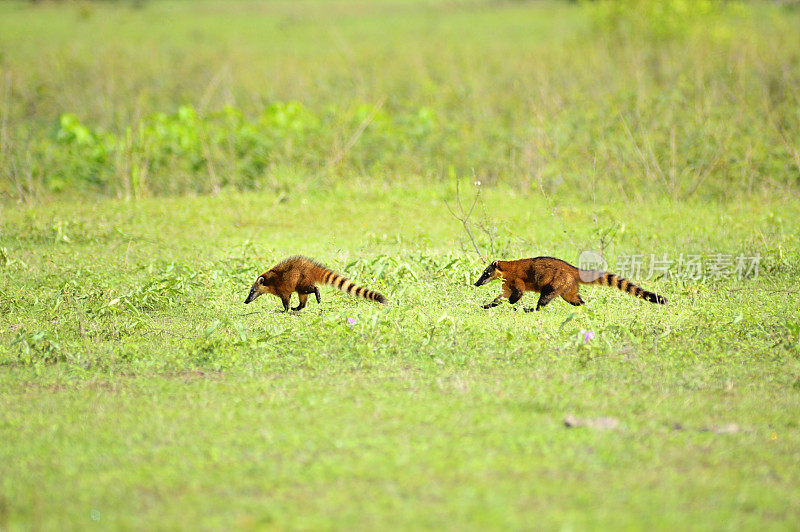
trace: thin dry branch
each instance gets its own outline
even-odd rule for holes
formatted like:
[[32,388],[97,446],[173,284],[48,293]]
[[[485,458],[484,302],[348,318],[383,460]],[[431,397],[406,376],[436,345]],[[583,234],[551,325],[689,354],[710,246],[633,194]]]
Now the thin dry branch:
[[327,161],[323,171],[327,171],[332,167],[339,163],[356,143],[382,107],[386,99],[384,96],[374,107],[372,111],[362,122],[358,127],[345,146]]
[[[461,223],[472,244],[475,251],[484,263],[487,261],[478,246],[470,228],[470,218],[475,208],[479,201],[480,195],[480,190],[477,191],[469,210],[465,212],[461,199],[460,190],[460,179],[456,178],[456,204],[458,208],[458,214],[445,199],[445,204],[452,216]],[[492,241],[492,252],[494,252],[494,247]]]

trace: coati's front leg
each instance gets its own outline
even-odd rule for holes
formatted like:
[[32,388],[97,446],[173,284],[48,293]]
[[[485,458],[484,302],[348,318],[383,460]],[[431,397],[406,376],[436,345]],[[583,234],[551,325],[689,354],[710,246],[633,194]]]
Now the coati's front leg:
[[513,288],[511,291],[511,294],[509,298],[509,303],[513,305],[519,301],[523,295],[524,291],[517,288]]
[[[501,294],[496,297],[491,303],[485,304],[481,307],[484,309],[487,309],[495,307],[499,305],[503,299],[509,298],[513,298],[517,292],[505,283],[503,285]],[[522,293],[519,294],[513,302],[514,304],[521,297]],[[508,300],[511,302],[511,299]]]
[[482,305],[483,310],[484,309],[489,309],[498,306],[504,297],[503,294],[499,295],[490,303]]
[[285,296],[279,295],[280,298],[284,308],[284,312],[288,312],[290,307],[290,303],[291,293],[288,293],[290,294]]

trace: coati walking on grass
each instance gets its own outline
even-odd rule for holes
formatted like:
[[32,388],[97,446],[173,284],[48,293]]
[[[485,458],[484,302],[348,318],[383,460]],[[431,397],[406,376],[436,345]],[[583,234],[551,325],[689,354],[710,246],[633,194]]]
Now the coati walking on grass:
[[666,304],[667,300],[662,296],[642,289],[636,285],[614,274],[592,270],[582,270],[562,260],[550,257],[538,257],[508,261],[494,261],[484,271],[474,286],[481,286],[495,279],[503,279],[502,293],[490,303],[482,306],[486,309],[499,305],[501,300],[507,298],[510,304],[516,303],[526,291],[535,291],[541,294],[535,309],[531,308],[523,308],[527,312],[541,309],[556,297],[560,296],[569,303],[576,306],[585,304],[578,293],[579,284],[599,284],[615,287],[637,297],[653,303]]
[[299,311],[305,307],[309,294],[314,294],[318,303],[322,302],[316,283],[328,284],[354,295],[385,304],[387,299],[381,294],[356,285],[341,275],[303,256],[294,256],[284,260],[262,274],[257,278],[245,300],[245,304],[249,303],[262,294],[267,293],[275,295],[281,299],[285,311],[289,311],[292,292],[297,292],[299,297],[299,304],[291,310]]

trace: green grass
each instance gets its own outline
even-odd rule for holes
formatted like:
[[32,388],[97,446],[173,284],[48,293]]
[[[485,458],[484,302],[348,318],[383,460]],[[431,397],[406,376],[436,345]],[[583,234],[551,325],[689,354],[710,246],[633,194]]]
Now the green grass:
[[[761,4],[671,3],[663,12],[644,2],[397,2],[196,2],[0,4],[0,529],[229,529],[477,529],[792,529],[800,518],[800,292],[800,228],[797,10]],[[556,300],[540,313],[482,308],[501,288],[472,286],[485,265],[448,207],[457,208],[456,181],[465,208],[480,194],[470,224],[477,248],[490,259],[552,255],[576,263],[582,251],[602,251],[611,272],[623,269],[626,257],[641,255],[646,266],[630,279],[670,299],[664,308],[608,288],[583,286],[581,309]],[[286,315],[274,296],[242,304],[258,273],[297,252],[309,256],[390,298],[385,307],[321,286],[322,302]],[[719,255],[760,257],[758,276],[686,279],[673,264],[670,275],[649,275],[650,258],[699,256],[706,265]],[[600,417],[616,420],[614,429],[592,426]],[[568,415],[587,425],[568,428]]]
[[[6,263],[0,271],[1,317],[3,518],[7,526],[90,526],[90,511],[99,510],[103,526],[137,528],[203,522],[212,527],[528,527],[655,526],[661,528],[786,527],[797,517],[800,374],[797,316],[797,210],[794,200],[725,205],[652,203],[643,208],[608,203],[597,217],[604,228],[625,219],[626,229],[611,242],[608,258],[631,252],[763,253],[758,280],[642,282],[670,298],[668,307],[647,304],[610,288],[583,287],[587,306],[578,310],[558,300],[536,314],[478,308],[500,288],[470,286],[483,268],[443,201],[453,201],[453,188],[349,188],[271,202],[256,194],[223,194],[216,197],[50,205],[47,210],[9,210],[1,230]],[[498,256],[556,255],[575,261],[578,250],[598,247],[592,207],[550,210],[543,199],[493,189],[482,194],[488,220],[497,220]],[[309,254],[391,298],[387,308],[322,287],[323,302],[296,314],[281,314],[278,298],[264,296],[247,307],[242,301],[259,271],[295,251]],[[566,428],[562,420],[570,414],[583,418],[609,416],[619,419],[619,429]],[[714,429],[735,422],[739,432],[718,435]],[[579,330],[592,330],[598,336],[584,346]],[[133,305],[108,308],[108,301],[125,297]]]

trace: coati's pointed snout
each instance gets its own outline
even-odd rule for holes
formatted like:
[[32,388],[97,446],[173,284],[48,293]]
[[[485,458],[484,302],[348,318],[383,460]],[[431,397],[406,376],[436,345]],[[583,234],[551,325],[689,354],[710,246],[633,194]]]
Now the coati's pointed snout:
[[260,295],[254,288],[252,288],[244,302],[246,304],[250,303]]
[[487,274],[485,271],[474,284],[474,286],[479,287],[487,283],[491,280],[491,274]]
[[497,262],[495,261],[490,264],[482,273],[478,280],[473,284],[477,287],[484,285],[491,281],[494,277],[495,272],[497,268]]

